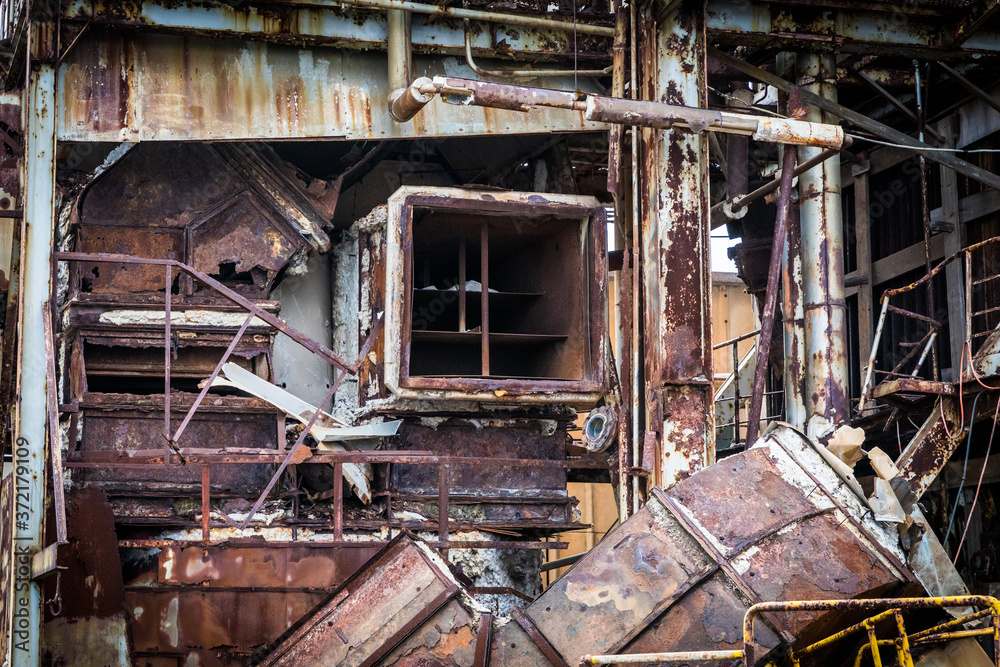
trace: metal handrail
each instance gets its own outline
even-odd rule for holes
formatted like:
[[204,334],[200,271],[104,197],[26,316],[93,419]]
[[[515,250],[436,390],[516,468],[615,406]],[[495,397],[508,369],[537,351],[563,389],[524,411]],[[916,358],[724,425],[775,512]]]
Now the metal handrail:
[[[170,448],[158,454],[148,450],[116,452],[111,456],[78,455],[67,459],[62,465],[70,467],[201,465],[202,533],[203,542],[209,542],[211,534],[211,464],[281,464],[239,528],[246,529],[285,469],[295,456],[310,429],[347,374],[355,374],[383,329],[383,318],[378,318],[354,362],[348,363],[321,344],[298,331],[248,299],[191,266],[175,260],[153,259],[114,254],[97,253],[55,252],[56,261],[140,264],[164,266],[166,271],[164,300],[165,318],[165,434]],[[293,446],[266,453],[259,449],[221,449],[183,448],[177,446],[180,436],[200,406],[209,389],[254,318],[259,319],[318,355],[341,371]],[[230,301],[248,311],[248,315],[188,411],[176,432],[170,434],[170,312],[173,299],[171,294],[173,269],[186,273],[211,288]],[[343,540],[343,465],[349,463],[420,465],[437,465],[439,469],[439,508],[438,527],[439,543],[448,544],[450,494],[449,472],[452,465],[484,465],[482,458],[438,456],[427,452],[405,451],[314,452],[304,461],[334,465],[334,509],[333,530],[335,543]],[[509,467],[528,467],[561,468],[580,467],[580,462],[571,460],[494,459],[487,461]]]
[[[965,331],[966,343],[972,338],[972,287],[985,281],[973,282],[971,259],[972,253],[987,246],[1000,243],[1000,235],[966,247],[943,260],[922,277],[906,286],[885,290],[881,298],[881,310],[866,368],[858,409],[862,411],[870,399],[874,388],[873,377],[875,362],[887,314],[891,312],[923,322],[928,325],[929,331],[920,342],[923,346],[917,363],[910,375],[916,377],[935,341],[937,334],[941,327],[941,322],[929,317],[891,306],[889,302],[892,297],[911,291],[925,285],[949,265],[960,258],[965,258]],[[915,355],[917,349],[921,349],[918,344],[892,371],[897,371]]]
[[[186,463],[183,452],[176,444],[205,398],[212,385],[254,318],[259,319],[334,366],[339,370],[325,397],[315,411],[257,501],[241,528],[245,529],[285,469],[290,463],[323,409],[333,396],[348,374],[356,374],[371,348],[382,331],[383,321],[381,317],[376,321],[356,360],[349,364],[327,347],[303,334],[250,300],[208,275],[187,264],[171,259],[142,258],[128,255],[104,253],[61,252],[53,254],[56,262],[83,262],[152,265],[163,266],[165,270],[164,311],[164,421],[163,437],[166,441],[165,460],[169,461],[175,454],[182,463]],[[176,431],[171,431],[171,312],[174,299],[172,293],[174,268],[204,284],[231,302],[248,311],[248,315],[189,409]],[[202,464],[202,487],[203,505],[208,506],[210,499],[209,488],[210,472],[207,464]],[[339,462],[335,484],[343,484]],[[203,530],[207,534],[207,513]]]
[[[879,646],[893,646],[897,654],[897,664],[912,667],[912,650],[914,646],[939,643],[961,638],[992,635],[994,646],[994,664],[1000,667],[1000,600],[989,596],[968,595],[924,598],[896,598],[766,602],[754,604],[745,612],[743,626],[743,648],[739,650],[720,650],[608,655],[584,655],[579,662],[580,666],[643,663],[675,663],[695,661],[716,661],[740,659],[745,667],[755,665],[755,646],[754,619],[762,614],[814,611],[852,610],[883,611],[863,621],[789,654],[791,665],[799,667],[803,656],[816,652],[852,635],[865,632],[869,639],[858,652],[855,664],[859,664],[865,650],[870,650],[877,666],[882,664],[879,650]],[[980,611],[951,620],[912,634],[908,634],[903,619],[902,610],[942,608],[980,607]],[[878,639],[875,631],[877,623],[893,618],[898,636],[894,639]],[[990,616],[992,627],[972,630],[951,630],[956,627]]]
[[[343,543],[344,517],[343,466],[350,463],[384,465],[429,465],[438,467],[438,506],[437,530],[439,542],[448,543],[450,530],[449,508],[452,494],[450,472],[452,468],[462,466],[543,469],[565,469],[587,467],[606,467],[606,461],[598,457],[592,458],[535,459],[467,457],[433,454],[426,451],[402,450],[361,450],[357,451],[327,451],[313,452],[301,462],[332,464],[334,468],[332,497],[334,502],[333,525],[333,544]],[[187,448],[180,450],[185,462],[176,463],[152,450],[132,450],[94,454],[78,454],[65,462],[65,467],[90,468],[114,466],[123,467],[161,467],[165,465],[200,465],[202,469],[201,491],[202,543],[210,543],[212,525],[211,519],[210,465],[237,464],[257,465],[283,462],[292,451],[278,450],[263,454],[260,449],[234,448],[215,449]],[[172,540],[127,540],[129,546],[159,546]],[[259,508],[258,505],[248,513],[244,526],[248,526]],[[539,548],[556,548],[553,543],[533,545]],[[388,496],[389,510],[391,515],[391,497]],[[281,474],[279,470],[272,479]]]
[[[740,426],[749,422],[740,419],[740,403],[749,399],[749,396],[741,396],[739,384],[740,380],[739,376],[740,358],[738,346],[742,342],[760,335],[760,329],[757,329],[713,345],[713,350],[718,350],[727,347],[731,347],[733,368],[732,372],[726,377],[726,382],[731,377],[734,383],[733,387],[734,391],[734,396],[717,399],[716,403],[720,402],[727,403],[732,402],[734,406],[734,417],[732,421],[728,421],[721,424],[716,424],[716,433],[727,428],[733,428],[733,446],[740,441]],[[764,396],[784,394],[783,390],[763,392]],[[780,415],[774,416],[761,416],[761,421],[766,421],[772,419],[781,419]]]

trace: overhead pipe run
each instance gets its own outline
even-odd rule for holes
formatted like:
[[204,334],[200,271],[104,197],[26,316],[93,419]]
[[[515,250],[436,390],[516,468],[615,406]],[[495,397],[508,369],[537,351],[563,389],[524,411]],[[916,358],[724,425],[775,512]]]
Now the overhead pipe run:
[[399,0],[311,0],[311,4],[323,7],[341,8],[348,6],[387,10],[401,10],[418,14],[439,15],[462,19],[468,19],[487,22],[527,26],[608,37],[614,37],[616,31],[613,27],[555,20],[536,17],[450,7]]
[[[932,147],[897,130],[874,120],[860,113],[806,89],[799,89],[803,101],[842,119],[883,139],[908,148],[930,160],[990,187],[1000,190],[1000,175],[994,174],[949,153],[939,152]],[[708,53],[711,58],[724,65],[732,68],[762,83],[773,86],[782,92],[789,93],[797,87],[793,83],[753,65],[739,60],[713,47],[708,47]]]
[[407,90],[413,78],[411,64],[412,51],[411,14],[405,10],[392,9],[387,12],[387,47],[388,73],[390,94],[389,101],[390,110],[393,107],[397,94]]
[[[612,66],[603,69],[583,70],[570,69],[538,70],[489,70],[479,67],[475,62],[473,57],[470,32],[467,25],[465,33],[465,51],[467,64],[474,73],[480,76],[522,78],[552,77],[573,75],[580,76],[606,76],[612,74]],[[396,86],[392,86],[392,90],[396,90]]]
[[407,87],[413,79],[411,64],[412,51],[411,28],[411,15],[409,11],[394,9],[387,12],[387,51],[389,70],[389,89],[393,91]]
[[838,149],[846,148],[851,142],[840,126],[673,105],[658,102],[618,98],[449,77],[438,76],[431,79],[421,76],[405,89],[394,91],[390,97],[390,115],[398,122],[409,122],[436,94],[463,98],[455,103],[527,112],[532,107],[560,108],[582,112],[585,120],[663,129],[675,128],[697,133],[706,130],[746,135],[758,141]]

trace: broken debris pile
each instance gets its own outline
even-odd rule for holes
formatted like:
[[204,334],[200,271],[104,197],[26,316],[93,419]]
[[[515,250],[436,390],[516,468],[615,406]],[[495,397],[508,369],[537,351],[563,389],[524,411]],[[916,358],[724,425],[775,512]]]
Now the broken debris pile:
[[[293,664],[314,655],[336,655],[340,665],[413,664],[403,658],[417,650],[430,652],[438,665],[469,665],[470,656],[485,658],[487,635],[491,665],[542,666],[578,663],[583,654],[649,652],[741,648],[743,617],[749,606],[760,601],[858,598],[922,595],[923,587],[909,566],[895,524],[877,521],[848,468],[835,471],[828,451],[796,430],[780,424],[768,430],[753,448],[704,469],[667,490],[655,489],[647,505],[617,528],[531,604],[508,619],[489,620],[428,548],[401,536],[265,652],[261,665]],[[757,655],[763,658],[777,646],[810,643],[853,621],[839,614],[815,612],[765,616],[756,631]]]

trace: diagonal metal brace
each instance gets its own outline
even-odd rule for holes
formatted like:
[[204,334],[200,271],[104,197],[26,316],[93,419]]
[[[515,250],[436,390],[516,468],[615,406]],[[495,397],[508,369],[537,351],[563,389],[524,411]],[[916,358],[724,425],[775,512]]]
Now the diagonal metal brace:
[[[348,373],[347,369],[341,369],[323,400],[317,407],[287,455],[244,520],[239,526],[241,530],[245,530],[287,467],[295,457],[297,451],[316,422],[323,409],[339,388]],[[372,348],[384,328],[384,317],[380,315],[360,351],[354,367],[359,367]]]

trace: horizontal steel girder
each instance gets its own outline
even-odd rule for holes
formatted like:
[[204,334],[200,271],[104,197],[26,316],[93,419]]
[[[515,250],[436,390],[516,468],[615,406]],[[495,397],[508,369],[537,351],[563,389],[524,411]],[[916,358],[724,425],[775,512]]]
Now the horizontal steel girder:
[[913,57],[930,56],[957,60],[969,59],[982,54],[997,54],[1000,50],[1000,35],[995,28],[979,26],[975,32],[962,31],[961,47],[956,50],[955,24],[938,16],[925,15],[900,9],[893,11],[881,11],[858,9],[833,9],[828,7],[803,5],[789,6],[742,0],[709,0],[706,16],[706,28],[709,40],[729,45],[766,45],[770,47],[807,48],[826,48],[832,46],[843,52]]
[[[315,3],[286,2],[279,6],[269,3],[265,6],[219,2],[193,3],[172,7],[170,2],[151,0],[123,5],[113,1],[70,0],[62,12],[62,20],[89,23],[94,27],[102,25],[147,29],[152,31],[186,33],[260,40],[363,49],[384,49],[387,41],[387,16],[383,10],[344,6],[319,6]],[[465,54],[465,32],[468,25],[473,53],[478,56],[537,59],[573,58],[575,45],[579,59],[608,59],[611,37],[585,34],[581,29],[574,39],[573,31],[533,26],[463,20],[455,17],[413,13],[412,42],[415,53]]]

